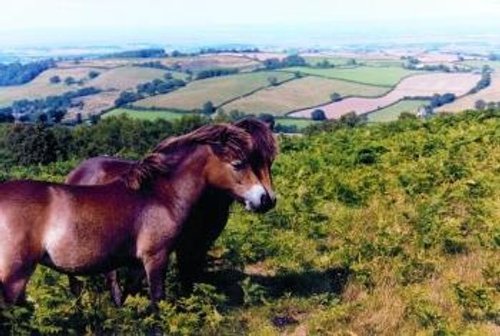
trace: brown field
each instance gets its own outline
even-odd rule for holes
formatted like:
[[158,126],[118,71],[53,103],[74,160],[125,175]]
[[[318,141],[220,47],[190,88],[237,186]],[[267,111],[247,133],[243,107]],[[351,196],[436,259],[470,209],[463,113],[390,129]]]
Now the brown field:
[[147,98],[134,103],[135,106],[151,108],[152,107],[169,109],[178,109],[187,111],[200,109],[205,102],[211,101],[216,105],[221,104],[231,99],[243,96],[255,90],[269,85],[268,77],[276,77],[279,81],[283,81],[292,78],[292,74],[281,72],[257,72],[252,73],[213,78],[195,81],[180,89],[174,92]]
[[255,53],[224,53],[220,55],[228,55],[243,58],[247,58],[255,60],[260,62],[271,58],[277,58],[281,60],[289,55],[285,54],[287,53],[266,52],[259,52]]
[[476,101],[479,100],[483,100],[488,103],[489,102],[500,102],[500,73],[494,73],[492,77],[491,85],[488,87],[472,95],[468,95],[459,99],[452,103],[444,106],[438,109],[438,111],[443,112],[458,112],[469,109],[473,109]]
[[185,57],[167,58],[157,59],[167,66],[171,66],[178,64],[184,70],[189,70],[195,72],[195,73],[203,70],[217,68],[237,68],[241,71],[252,70],[260,66],[260,63],[254,60],[242,56],[238,54],[208,54],[192,57]]
[[102,73],[100,76],[89,82],[89,85],[95,86],[95,87],[108,90],[109,89],[125,90],[135,88],[138,84],[150,81],[159,78],[161,79],[166,72],[165,70],[142,67],[137,67],[127,66],[113,69]]
[[[328,118],[337,118],[350,112],[355,112],[358,114],[364,114],[390,105],[406,97],[415,97],[430,96],[436,93],[441,94],[448,93],[454,93],[457,97],[466,94],[477,82],[480,78],[480,75],[465,73],[435,73],[431,74],[418,75],[406,78],[393,90],[383,97],[377,98],[349,98],[336,103],[331,103],[320,108],[326,112]],[[298,117],[310,117],[311,113],[314,109],[307,109],[291,114],[291,116]]]
[[385,93],[390,89],[367,85],[359,84],[343,81],[310,76],[285,83],[279,86],[267,88],[249,96],[237,100],[223,107],[226,111],[237,110],[249,113],[258,113],[265,112],[277,115],[283,115],[291,111],[321,104],[326,103],[330,101],[330,95],[335,92],[343,96],[377,96]]
[[75,119],[78,113],[80,113],[84,119],[92,115],[97,115],[101,113],[106,110],[111,109],[114,105],[115,100],[119,97],[120,93],[119,91],[109,91],[105,92],[102,92],[98,94],[89,96],[81,97],[74,100],[76,102],[82,101],[85,105],[81,108],[76,107],[74,108],[70,108],[65,116],[65,119]]
[[[0,87],[0,106],[8,105],[17,100],[43,98],[52,95],[57,95],[91,85],[96,80],[88,80],[88,74],[90,70],[101,71],[102,69],[82,67],[68,69],[58,68],[49,69],[40,74],[40,75],[30,82],[22,85]],[[56,75],[60,77],[62,81],[69,76],[74,77],[77,81],[81,79],[85,79],[88,81],[82,86],[74,85],[68,86],[62,82],[57,84],[51,84],[49,81],[50,78]]]
[[73,61],[67,61],[61,62],[57,65],[62,68],[87,67],[95,67],[103,69],[111,69],[126,66],[130,66],[137,63],[160,62],[167,66],[172,66],[176,64],[180,65],[185,70],[190,70],[194,72],[206,69],[217,68],[237,68],[243,70],[257,68],[261,64],[249,57],[245,57],[246,54],[238,54],[222,53],[220,54],[209,54],[197,56],[153,58],[120,58],[104,59],[86,60],[76,63]]
[[118,58],[114,59],[97,59],[83,60],[78,62],[72,61],[66,61],[58,62],[58,68],[70,68],[91,67],[103,69],[110,69],[123,66],[130,65],[137,62],[138,64],[139,60],[144,61],[144,59],[121,59]]
[[414,56],[423,63],[452,63],[460,60],[459,59],[458,56],[454,54],[432,53],[424,53]]

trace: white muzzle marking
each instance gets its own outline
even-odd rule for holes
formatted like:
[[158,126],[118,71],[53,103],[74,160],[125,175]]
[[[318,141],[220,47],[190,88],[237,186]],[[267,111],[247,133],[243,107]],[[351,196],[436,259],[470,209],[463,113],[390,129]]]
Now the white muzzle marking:
[[261,202],[262,196],[266,194],[266,190],[265,189],[262,185],[258,184],[251,186],[251,188],[244,194],[245,202],[245,208],[248,210],[252,210],[260,207],[261,206]]

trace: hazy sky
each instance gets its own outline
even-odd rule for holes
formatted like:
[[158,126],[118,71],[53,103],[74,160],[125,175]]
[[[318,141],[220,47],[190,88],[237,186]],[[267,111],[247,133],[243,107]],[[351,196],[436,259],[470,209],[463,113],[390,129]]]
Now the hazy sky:
[[323,0],[296,1],[290,0],[253,0],[249,1],[223,0],[90,0],[7,0],[1,4],[0,25],[1,29],[17,29],[59,27],[81,28],[86,27],[153,27],[216,24],[222,25],[233,24],[258,24],[326,22],[334,20],[351,21],[397,21],[440,18],[444,20],[473,18],[482,19],[487,18],[498,19],[500,14],[500,0],[417,0],[343,0],[339,1]]
[[0,16],[0,43],[3,33],[9,32],[10,39],[14,39],[17,33],[30,31],[40,34],[53,28],[65,28],[60,34],[68,34],[72,32],[107,28],[114,31],[121,30],[125,34],[161,28],[192,29],[199,27],[209,29],[216,27],[247,26],[257,27],[285,25],[290,26],[324,25],[327,30],[340,23],[349,23],[353,26],[369,31],[371,24],[402,27],[414,25],[420,26],[451,23],[467,25],[498,21],[500,14],[500,0],[343,0],[339,1],[321,0],[296,1],[292,0],[250,0],[243,1],[229,0],[55,0],[2,0]]

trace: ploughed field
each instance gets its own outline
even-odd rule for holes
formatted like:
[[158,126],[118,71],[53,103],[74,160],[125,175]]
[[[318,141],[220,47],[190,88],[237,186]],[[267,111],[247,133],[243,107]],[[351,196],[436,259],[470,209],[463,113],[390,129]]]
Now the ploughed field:
[[469,95],[461,98],[449,104],[447,104],[438,109],[439,111],[446,112],[459,112],[468,109],[473,109],[477,101],[481,100],[487,103],[493,102],[496,103],[500,102],[500,72],[494,72],[491,77],[491,84],[484,89],[474,94]]
[[[437,94],[452,93],[458,96],[464,95],[470,91],[480,79],[480,75],[468,73],[434,73],[412,76],[401,81],[394,89],[384,96],[376,98],[366,98],[354,97],[345,99],[319,107],[324,111],[328,118],[338,118],[353,111],[359,114],[364,114],[388,106],[408,97],[428,97]],[[291,116],[304,117],[309,117],[315,108],[292,113]]]

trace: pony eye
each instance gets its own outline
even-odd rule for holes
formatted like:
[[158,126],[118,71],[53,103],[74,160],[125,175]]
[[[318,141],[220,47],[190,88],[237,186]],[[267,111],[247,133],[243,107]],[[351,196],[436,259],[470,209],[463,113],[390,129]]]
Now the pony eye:
[[244,168],[246,166],[246,162],[241,160],[237,160],[232,162],[231,161],[231,165],[237,170],[240,170]]

